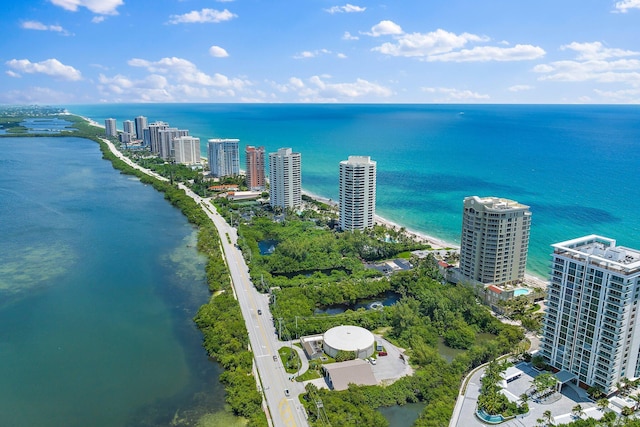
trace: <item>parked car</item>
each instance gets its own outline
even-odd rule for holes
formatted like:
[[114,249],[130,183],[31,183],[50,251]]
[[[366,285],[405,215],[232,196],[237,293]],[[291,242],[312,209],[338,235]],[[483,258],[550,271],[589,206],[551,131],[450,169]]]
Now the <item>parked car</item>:
[[285,389],[284,393],[286,397],[289,397],[290,395],[289,389]]
[[385,351],[380,351],[379,353],[378,351],[378,356],[387,356],[388,353]]
[[279,360],[278,359],[276,355],[273,355],[273,360],[275,361]]
[[370,357],[369,360],[372,365],[376,365],[377,362],[375,361],[377,360],[372,357]]

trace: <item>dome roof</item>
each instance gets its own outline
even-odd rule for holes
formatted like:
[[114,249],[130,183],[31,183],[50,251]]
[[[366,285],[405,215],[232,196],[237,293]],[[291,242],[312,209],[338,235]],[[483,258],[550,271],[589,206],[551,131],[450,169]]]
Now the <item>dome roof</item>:
[[324,333],[324,343],[337,350],[350,351],[355,351],[365,349],[374,345],[375,338],[371,332],[361,327],[348,325],[333,327]]

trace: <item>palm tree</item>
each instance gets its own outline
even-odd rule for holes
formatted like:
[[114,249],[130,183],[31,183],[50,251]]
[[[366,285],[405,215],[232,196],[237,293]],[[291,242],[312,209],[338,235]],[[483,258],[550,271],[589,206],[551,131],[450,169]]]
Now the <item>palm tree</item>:
[[582,415],[584,415],[584,412],[582,407],[579,403],[572,408],[572,413],[575,418],[581,418]]
[[603,411],[606,409],[607,409],[609,403],[608,399],[604,398],[602,398],[596,401],[597,405],[600,410]]
[[640,405],[640,395],[636,394],[628,396],[635,402],[633,407],[634,411],[638,410],[638,409]]
[[552,414],[550,410],[546,410],[543,414],[544,420],[546,421],[547,425],[552,425]]

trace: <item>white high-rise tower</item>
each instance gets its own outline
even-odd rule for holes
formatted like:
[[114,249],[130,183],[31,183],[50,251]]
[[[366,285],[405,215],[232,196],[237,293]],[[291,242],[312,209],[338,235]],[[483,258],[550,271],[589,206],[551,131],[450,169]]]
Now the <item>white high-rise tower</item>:
[[347,231],[362,230],[373,227],[375,223],[376,191],[376,162],[371,160],[369,156],[349,156],[347,161],[340,161],[340,186],[339,190],[340,212],[340,228]]
[[300,153],[294,153],[291,148],[281,148],[276,152],[269,154],[270,174],[270,204],[273,208],[292,209],[302,204],[301,175],[301,157]]

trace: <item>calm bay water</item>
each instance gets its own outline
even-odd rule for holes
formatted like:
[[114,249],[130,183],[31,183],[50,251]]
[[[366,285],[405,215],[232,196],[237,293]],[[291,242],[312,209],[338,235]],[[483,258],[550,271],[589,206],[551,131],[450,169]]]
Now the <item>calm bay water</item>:
[[204,276],[204,261],[195,249],[196,235],[179,211],[166,202],[161,194],[133,178],[118,173],[102,158],[96,142],[74,138],[0,138],[0,282],[0,425],[9,427],[136,426],[169,425],[172,420],[222,411],[225,396],[218,381],[219,367],[208,360],[201,346],[201,336],[191,320],[197,308],[209,298]]
[[269,105],[219,104],[133,104],[129,105],[75,105],[68,110],[103,123],[108,116],[116,118],[121,129],[123,120],[144,114],[150,121],[163,120],[173,126],[189,129],[191,134],[201,138],[203,155],[208,138],[239,138],[242,145],[264,145],[268,152],[287,146],[302,153],[303,186],[306,190],[335,200],[338,196],[338,163],[351,155],[369,155],[378,162],[377,213],[398,224],[459,244],[463,198],[472,195],[505,197],[530,205],[533,213],[528,270],[541,277],[548,276],[550,244],[594,233],[616,238],[619,244],[640,248],[640,217],[636,211],[640,193],[637,172],[640,162],[640,106],[454,105]]

